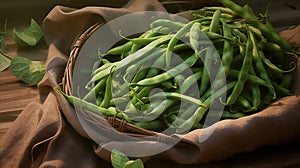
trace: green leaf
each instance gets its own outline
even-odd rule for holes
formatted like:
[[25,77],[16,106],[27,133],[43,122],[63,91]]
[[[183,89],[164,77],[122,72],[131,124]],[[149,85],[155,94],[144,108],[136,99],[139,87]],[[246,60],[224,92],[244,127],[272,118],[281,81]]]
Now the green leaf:
[[6,47],[5,42],[5,38],[7,34],[7,20],[5,20],[4,27],[4,31],[0,31],[0,50],[4,50]]
[[4,36],[2,37],[0,37],[0,50],[4,50],[6,47],[5,43],[5,39]]
[[22,32],[16,31],[14,28],[13,33],[13,37],[18,46],[23,47],[30,47],[37,45],[39,41],[40,41],[43,36],[43,31],[42,29],[34,19],[31,19],[31,23],[29,27],[27,28]]
[[135,160],[134,161],[132,160],[129,161],[125,163],[124,168],[144,168],[143,162],[139,159]]
[[114,168],[124,168],[124,164],[129,161],[129,158],[123,153],[115,149],[113,149],[111,155],[111,161]]
[[26,83],[30,84],[35,85],[42,79],[45,73],[45,66],[42,62],[38,61],[31,61],[28,59],[24,57],[17,57],[13,59],[12,58],[10,69],[14,76]]
[[12,58],[7,55],[1,50],[0,51],[0,72],[4,71],[4,70],[10,66],[11,60]]
[[7,32],[7,20],[5,20],[4,25],[4,31],[0,31],[0,35],[2,36],[6,36]]

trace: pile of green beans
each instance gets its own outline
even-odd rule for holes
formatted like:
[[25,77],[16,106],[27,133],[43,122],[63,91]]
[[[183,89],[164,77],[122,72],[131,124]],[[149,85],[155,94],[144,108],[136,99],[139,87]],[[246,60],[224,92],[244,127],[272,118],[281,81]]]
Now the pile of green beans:
[[[257,17],[248,4],[241,6],[236,4],[229,0],[220,0],[224,7],[205,7],[199,10],[192,11],[194,15],[194,19],[187,23],[183,23],[165,19],[157,19],[151,23],[150,30],[134,38],[125,38],[126,42],[112,48],[101,56],[101,64],[93,70],[92,76],[86,87],[89,91],[82,99],[74,96],[66,96],[71,103],[77,102],[87,109],[105,116],[114,116],[145,129],[156,131],[162,131],[168,128],[172,129],[177,133],[185,133],[193,129],[202,128],[205,117],[212,104],[218,103],[224,106],[221,119],[238,118],[258,112],[265,108],[275,101],[284,96],[291,95],[290,86],[292,82],[292,73],[296,67],[295,58],[296,53],[290,45],[278,35],[270,23],[267,12]],[[226,93],[226,99],[219,98]],[[224,82],[222,74],[226,77]],[[202,36],[206,35],[207,39]]]

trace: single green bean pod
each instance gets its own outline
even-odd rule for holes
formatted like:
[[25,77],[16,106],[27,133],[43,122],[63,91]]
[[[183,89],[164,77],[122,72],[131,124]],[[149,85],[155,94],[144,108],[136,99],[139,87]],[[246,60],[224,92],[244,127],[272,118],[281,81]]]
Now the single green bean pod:
[[226,101],[226,105],[230,105],[235,103],[238,97],[243,90],[244,89],[244,85],[248,77],[250,69],[251,69],[252,63],[252,56],[253,44],[250,38],[250,36],[248,36],[248,38],[246,48],[244,55],[245,55],[244,58],[242,67],[239,74],[237,83],[234,88],[232,92],[228,97]]

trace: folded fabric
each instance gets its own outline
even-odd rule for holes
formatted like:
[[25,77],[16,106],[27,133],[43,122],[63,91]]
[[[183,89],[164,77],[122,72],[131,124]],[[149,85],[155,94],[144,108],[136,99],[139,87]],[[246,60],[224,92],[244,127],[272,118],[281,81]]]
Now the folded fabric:
[[[0,167],[110,167],[110,149],[117,149],[129,153],[142,149],[147,150],[166,147],[162,140],[158,141],[152,139],[141,141],[139,144],[113,140],[106,134],[101,137],[102,145],[97,144],[86,132],[81,124],[74,108],[66,101],[62,95],[54,92],[52,88],[60,85],[63,77],[66,64],[74,43],[83,32],[95,23],[106,22],[123,15],[139,11],[167,11],[162,4],[154,0],[131,0],[123,8],[97,7],[87,7],[80,9],[75,9],[57,5],[44,20],[45,37],[49,45],[48,51],[46,75],[38,85],[41,102],[34,102],[28,105],[17,118],[14,124],[0,141]],[[236,154],[251,151],[263,146],[286,144],[300,139],[300,128],[298,124],[300,104],[300,79],[296,78],[294,82],[294,95],[283,98],[261,112],[235,120],[224,120],[204,129],[198,129],[183,135],[172,135],[173,138],[179,138],[180,142],[168,149],[152,156],[142,157],[145,162],[155,158],[167,159],[178,164],[191,164],[204,163],[223,160]],[[288,40],[295,48],[300,46],[300,26],[294,29],[282,31],[279,35]],[[300,75],[300,68],[294,73]],[[298,60],[298,68],[300,64]]]

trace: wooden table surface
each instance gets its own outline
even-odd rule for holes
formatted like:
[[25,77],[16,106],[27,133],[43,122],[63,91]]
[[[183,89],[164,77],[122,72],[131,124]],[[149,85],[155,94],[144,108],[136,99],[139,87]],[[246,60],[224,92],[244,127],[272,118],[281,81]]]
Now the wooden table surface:
[[[18,80],[15,76],[13,76],[9,69],[5,69],[7,70],[0,72],[0,139],[6,131],[14,121],[18,115],[29,102],[34,101],[38,101],[38,92],[36,86],[31,86]],[[16,57],[17,55],[26,57],[31,59],[42,60],[46,57],[46,45],[39,45],[38,48],[33,49],[19,50],[18,52],[17,46],[14,42],[12,35],[12,30],[10,29],[7,36],[6,41],[7,48],[5,51],[5,53],[12,57]],[[19,28],[23,28],[23,26],[18,26]]]
[[[294,143],[288,144],[282,146],[268,147],[264,147],[247,153],[239,154],[221,162],[198,165],[197,167],[206,167],[204,168],[219,167],[300,167],[300,145],[299,141]],[[14,124],[14,121],[18,115],[27,104],[32,101],[38,101],[38,91],[36,86],[31,86],[20,81],[10,73],[8,69],[0,73],[0,140],[11,125]],[[29,49],[18,49],[12,37],[12,28],[22,29],[24,26],[29,24],[29,20],[24,20],[21,22],[13,22],[9,23],[9,29],[6,41],[7,48],[5,52],[12,57],[18,56],[17,55],[26,57],[37,60],[44,60],[47,55],[47,47],[44,41],[43,41],[36,47]],[[175,163],[165,162],[161,161],[161,163],[167,166],[175,166]],[[152,167],[153,162],[145,165],[151,167]],[[41,19],[43,15],[38,18],[38,22],[41,23]],[[196,167],[194,166],[183,166],[186,167]],[[2,25],[0,24],[0,30]]]

